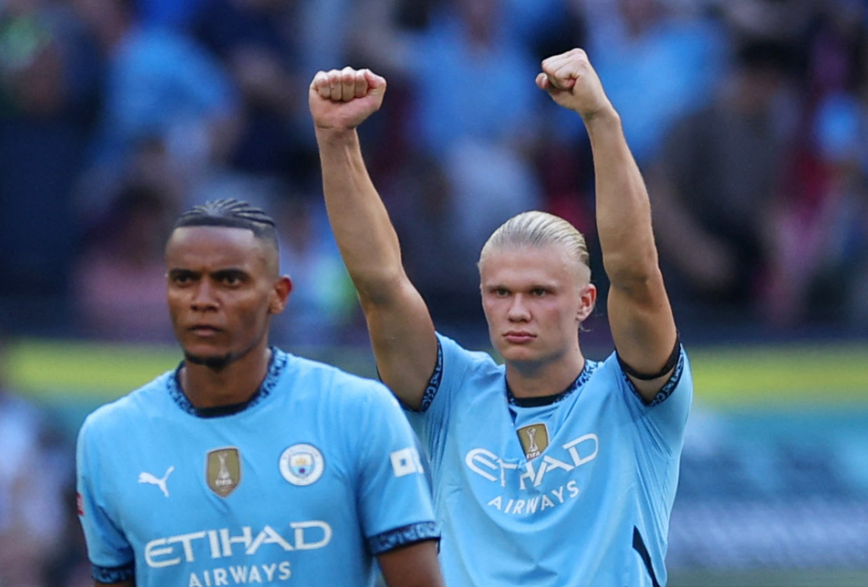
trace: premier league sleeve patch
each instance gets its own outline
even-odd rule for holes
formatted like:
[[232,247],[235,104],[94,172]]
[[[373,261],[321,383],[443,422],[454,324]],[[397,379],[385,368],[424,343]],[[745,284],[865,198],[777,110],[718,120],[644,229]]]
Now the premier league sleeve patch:
[[282,454],[279,461],[280,470],[283,477],[290,483],[297,486],[307,486],[317,481],[321,476],[324,470],[324,459],[320,451],[312,445],[303,443],[293,445],[286,449]]

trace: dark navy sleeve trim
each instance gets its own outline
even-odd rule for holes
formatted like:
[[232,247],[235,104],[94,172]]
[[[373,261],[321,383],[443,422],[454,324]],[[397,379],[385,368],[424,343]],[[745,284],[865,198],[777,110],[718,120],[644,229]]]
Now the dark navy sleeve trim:
[[668,381],[660,390],[652,401],[646,402],[638,391],[633,383],[625,373],[623,376],[633,393],[637,395],[647,406],[652,407],[661,404],[671,395],[679,383],[684,370],[685,362],[685,356],[683,347],[679,347],[678,351],[678,360],[674,370]]
[[429,408],[437,393],[442,380],[443,362],[443,355],[442,344],[438,335],[437,342],[437,359],[435,367],[426,387],[418,412],[425,412]]
[[368,550],[375,556],[402,547],[429,540],[440,540],[440,533],[438,525],[434,522],[420,522],[382,533],[367,539]]
[[107,584],[117,583],[133,579],[135,575],[134,562],[129,564],[117,567],[104,567],[96,565],[92,565],[92,578],[97,582]]

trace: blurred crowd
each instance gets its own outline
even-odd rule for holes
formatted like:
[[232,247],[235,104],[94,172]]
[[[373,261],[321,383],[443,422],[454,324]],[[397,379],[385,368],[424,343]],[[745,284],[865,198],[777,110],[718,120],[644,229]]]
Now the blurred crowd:
[[[162,247],[175,214],[191,204],[218,197],[241,197],[270,209],[280,225],[283,269],[296,281],[286,314],[276,323],[275,342],[330,344],[359,341],[365,335],[353,291],[330,235],[321,200],[318,157],[307,107],[307,87],[317,69],[366,66],[389,79],[385,107],[361,130],[370,169],[399,230],[408,272],[428,301],[437,324],[484,326],[479,305],[475,261],[486,236],[509,215],[534,207],[564,215],[590,237],[596,281],[606,287],[595,239],[593,169],[582,121],[553,105],[532,83],[543,58],[578,46],[586,49],[624,123],[625,132],[649,185],[662,265],[680,326],[708,328],[743,321],[779,331],[806,327],[868,331],[868,0],[134,0],[0,0],[0,325],[7,334],[90,337],[109,341],[172,341],[164,303]],[[56,446],[49,428],[15,393],[0,393],[0,587],[88,585],[80,565],[81,543],[68,490],[69,454]]]
[[808,324],[852,326],[868,324],[868,7],[865,0],[169,0],[3,0],[0,4],[0,316],[11,331],[131,340],[171,340],[163,305],[162,244],[172,218],[180,209],[206,198],[238,195],[265,206],[280,216],[286,269],[297,283],[287,316],[280,321],[279,338],[329,343],[356,335],[360,325],[353,295],[325,222],[320,195],[319,166],[307,105],[306,87],[317,69],[366,66],[386,76],[390,85],[385,107],[363,131],[370,167],[399,228],[408,269],[441,324],[480,321],[474,260],[491,228],[515,212],[538,207],[567,216],[594,241],[593,176],[586,136],[578,118],[552,106],[532,82],[542,58],[578,46],[586,48],[624,122],[626,134],[649,183],[665,276],[681,323],[751,321],[777,328]]

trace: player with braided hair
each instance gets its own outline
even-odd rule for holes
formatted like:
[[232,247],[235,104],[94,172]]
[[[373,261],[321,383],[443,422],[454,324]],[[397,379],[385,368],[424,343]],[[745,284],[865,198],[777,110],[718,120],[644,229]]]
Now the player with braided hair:
[[383,385],[283,351],[267,342],[271,319],[283,310],[293,285],[288,276],[279,275],[278,242],[274,221],[262,210],[238,200],[217,200],[192,208],[179,217],[166,244],[167,298],[173,329],[184,356],[178,367],[88,416],[79,433],[76,464],[79,513],[96,584],[120,587],[210,586],[254,583],[274,585],[370,587],[376,576],[376,561],[389,587],[442,587],[436,554],[439,531],[434,519],[427,483],[412,431],[394,398]]

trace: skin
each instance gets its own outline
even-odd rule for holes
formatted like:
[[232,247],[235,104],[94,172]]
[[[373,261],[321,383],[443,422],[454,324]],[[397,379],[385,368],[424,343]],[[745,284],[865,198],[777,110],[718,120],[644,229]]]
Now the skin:
[[292,285],[290,279],[277,273],[277,252],[271,244],[257,238],[251,230],[227,227],[200,226],[177,228],[166,245],[166,260],[168,275],[167,300],[174,332],[187,360],[181,372],[181,382],[185,393],[196,408],[231,405],[246,401],[255,393],[265,376],[269,360],[268,335],[271,318],[284,310]]
[[[524,390],[544,395],[560,384],[560,390],[568,387],[585,363],[579,346],[578,329],[593,309],[596,299],[596,288],[588,282],[586,271],[582,271],[561,246],[546,246],[538,248],[515,248],[495,249],[485,257],[480,266],[482,303],[493,347],[504,359],[510,384]],[[544,388],[532,389],[540,381],[546,381]]]
[[[659,267],[657,251],[652,228],[650,202],[644,180],[624,138],[620,117],[605,94],[601,83],[583,50],[574,49],[566,53],[548,58],[542,62],[543,72],[536,77],[536,86],[546,91],[556,103],[579,114],[584,122],[594,155],[594,169],[596,181],[596,219],[604,267],[611,285],[607,300],[607,313],[612,336],[620,357],[640,373],[658,373],[665,364],[675,345],[677,332],[671,307]],[[641,380],[630,376],[631,381],[646,401],[651,401],[669,378],[671,370],[652,380]]]
[[[359,293],[381,378],[407,407],[418,408],[437,359],[436,335],[428,307],[403,270],[399,241],[385,208],[365,168],[356,127],[381,107],[387,86],[385,79],[367,70],[342,69],[316,73],[309,89],[309,102],[320,153],[326,206],[341,254]],[[676,328],[658,264],[646,186],[625,140],[619,116],[608,99],[583,49],[576,49],[545,59],[534,83],[557,103],[582,117],[594,154],[597,224],[605,269],[611,285],[607,301],[610,329],[621,359],[641,373],[656,373],[664,366],[676,342]],[[493,345],[504,350],[508,384],[516,398],[557,394],[578,375],[584,362],[577,340],[563,333],[579,331],[576,319],[582,312],[560,314],[554,334],[542,333],[532,344],[502,339],[497,328],[504,318],[483,301]],[[630,378],[645,400],[650,402],[666,382],[672,371],[650,381]],[[534,363],[533,352],[546,348],[546,361]],[[541,319],[537,310],[528,313],[529,325]]]
[[[277,251],[269,244],[256,238],[252,231],[235,228],[206,226],[178,228],[173,232],[165,249],[168,274],[168,303],[175,334],[187,360],[181,376],[183,390],[196,408],[237,404],[246,401],[255,393],[265,376],[270,358],[267,339],[271,317],[283,311],[292,287],[289,277],[278,275]],[[377,558],[388,587],[444,587],[437,557],[437,541],[424,541],[384,553]],[[94,582],[95,587],[135,587],[135,580],[110,584]]]

